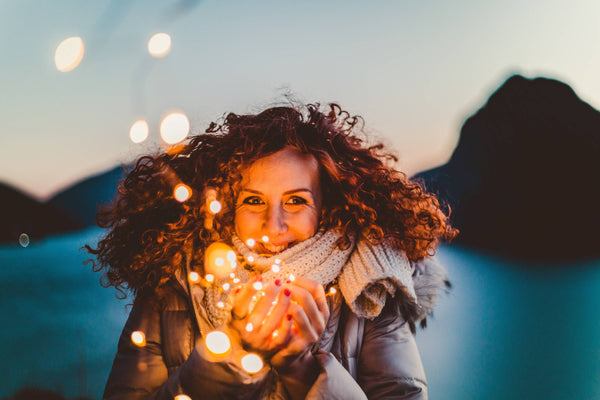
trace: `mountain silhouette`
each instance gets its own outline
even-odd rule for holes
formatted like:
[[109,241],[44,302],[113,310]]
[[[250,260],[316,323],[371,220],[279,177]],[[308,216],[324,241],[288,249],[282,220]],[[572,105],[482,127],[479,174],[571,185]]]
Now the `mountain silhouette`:
[[84,227],[84,225],[69,215],[61,211],[50,205],[42,203],[14,188],[8,185],[0,183],[0,197],[2,206],[0,209],[0,242],[11,243],[15,244],[19,242],[19,236],[24,233],[28,235],[31,241],[37,240],[49,234],[80,229]]
[[69,215],[75,220],[86,226],[90,226],[95,225],[96,214],[99,206],[109,204],[117,193],[117,187],[118,183],[124,176],[124,167],[120,166],[108,171],[83,180],[76,184],[66,189],[52,197],[47,203]]
[[435,193],[452,209],[451,222],[461,231],[455,242],[509,257],[539,261],[569,261],[600,256],[600,214],[597,210],[600,199],[600,113],[579,98],[569,86],[556,80],[543,78],[529,79],[516,75],[509,78],[474,115],[467,119],[462,128],[458,145],[450,159],[445,165],[417,174],[415,178],[423,182],[428,191]]

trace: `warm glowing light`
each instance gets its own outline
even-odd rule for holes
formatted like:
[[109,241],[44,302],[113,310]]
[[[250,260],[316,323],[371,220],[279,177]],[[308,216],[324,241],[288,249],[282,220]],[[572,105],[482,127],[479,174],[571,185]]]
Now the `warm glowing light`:
[[84,53],[84,45],[83,40],[79,37],[70,37],[61,42],[56,49],[55,54],[55,64],[57,69],[62,72],[66,72],[71,71],[77,67],[83,59]]
[[277,264],[273,264],[271,268],[272,272],[277,273],[280,271],[280,266]]
[[231,287],[229,283],[224,283],[222,287],[224,291],[226,291],[230,290],[230,286]]
[[246,326],[245,325],[245,330],[248,332],[252,332],[254,329],[253,324],[249,322],[248,322]]
[[231,346],[230,340],[228,336],[224,333],[220,331],[212,331],[206,335],[206,339],[205,342],[208,350],[212,353],[216,355],[222,355],[226,353],[230,350]]
[[329,294],[334,294],[338,291],[333,287],[331,287],[329,290]]
[[189,273],[189,280],[194,283],[195,283],[199,281],[200,277],[198,273],[194,271],[193,271]]
[[281,262],[281,260],[277,258],[274,260],[275,265],[276,264],[280,264]]
[[166,56],[170,52],[171,46],[171,38],[168,34],[164,33],[158,33],[153,35],[148,42],[148,50],[151,55],[156,58],[161,58]]
[[277,337],[278,337],[278,332],[277,330],[272,333],[272,337],[273,339]]
[[133,331],[131,335],[131,339],[134,344],[140,347],[141,347],[145,346],[146,342],[145,335],[142,331]]
[[262,290],[263,286],[262,282],[255,282],[253,285],[254,289],[257,290]]
[[162,139],[168,144],[175,144],[184,140],[188,135],[190,127],[189,121],[186,114],[174,112],[166,116],[162,121],[160,125],[160,134]]
[[292,282],[296,279],[294,275],[290,273],[288,277],[288,279],[291,283]]
[[233,271],[232,273],[230,273],[229,277],[231,278],[229,279],[234,279],[235,278],[235,274]]
[[238,278],[234,278],[233,281],[233,283],[237,283],[236,284],[240,282],[240,279]]
[[205,272],[212,274],[218,279],[227,278],[236,266],[225,262],[228,256],[229,252],[233,252],[230,246],[221,242],[214,242],[206,249],[205,256]]
[[251,373],[255,373],[259,371],[263,368],[263,362],[261,358],[257,355],[252,353],[249,353],[241,359],[241,363],[242,367],[246,372]]
[[237,258],[236,253],[232,250],[233,251],[229,251],[226,256],[227,260],[231,263],[231,262],[235,262]]
[[262,241],[266,243],[269,242],[269,237],[265,235],[265,236],[262,237]]
[[129,134],[130,138],[133,143],[140,143],[146,140],[149,134],[149,128],[148,123],[144,120],[138,120],[131,126]]
[[219,308],[223,308],[224,307],[224,303],[223,301],[219,301],[217,304],[218,309]]
[[30,240],[29,236],[25,233],[22,233],[19,237],[19,244],[23,247],[25,248],[26,247],[30,244]]
[[248,262],[254,262],[254,257],[251,255],[250,254],[247,258]]
[[210,202],[209,206],[209,210],[214,214],[216,214],[220,212],[222,208],[222,206],[220,202],[216,200],[214,200]]
[[248,247],[254,247],[256,243],[254,239],[251,238],[247,240],[246,243]]
[[210,274],[206,274],[205,278],[207,282],[213,282],[214,280],[214,275]]
[[180,394],[176,396],[175,395],[174,400],[190,400],[192,399],[188,396],[184,394]]
[[192,192],[190,187],[182,183],[179,183],[174,189],[174,196],[177,201],[182,203],[188,200],[191,196]]

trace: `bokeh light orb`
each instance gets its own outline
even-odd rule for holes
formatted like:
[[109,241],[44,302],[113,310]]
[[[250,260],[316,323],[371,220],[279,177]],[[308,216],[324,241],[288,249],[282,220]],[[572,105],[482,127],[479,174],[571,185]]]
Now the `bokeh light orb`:
[[169,34],[163,33],[158,33],[153,35],[148,42],[148,50],[151,55],[156,58],[161,58],[166,56],[170,52],[171,48],[171,38]]
[[188,135],[190,128],[189,120],[185,114],[179,112],[175,112],[166,116],[162,121],[160,125],[160,135],[164,142],[168,144],[175,144],[184,140]]
[[220,202],[216,200],[212,200],[209,205],[209,210],[212,212],[210,213],[216,214],[220,212],[222,208],[222,206]]
[[72,71],[74,69],[79,65],[83,58],[84,54],[84,41],[79,37],[69,37],[61,42],[57,47],[55,51],[55,55],[54,59],[56,67],[59,71],[64,72]]
[[188,396],[184,394],[179,394],[174,397],[174,400],[190,400],[192,399]]
[[146,345],[146,341],[145,334],[141,331],[133,331],[131,335],[131,339],[133,343],[137,346],[142,347]]
[[207,347],[210,352],[216,355],[222,355],[226,353],[230,350],[231,346],[230,340],[228,336],[224,333],[220,331],[212,331],[206,335],[205,343]]
[[253,353],[249,353],[241,359],[241,364],[243,369],[247,372],[251,374],[260,371],[263,367],[263,362],[261,358],[257,355]]
[[27,248],[30,243],[30,239],[29,237],[26,233],[22,233],[19,237],[19,241],[18,239],[20,245],[25,248],[26,246]]
[[186,201],[191,197],[192,191],[190,187],[182,183],[179,183],[174,189],[174,193],[173,191],[174,196],[177,201],[182,203]]
[[234,270],[236,264],[229,261],[227,257],[230,251],[233,251],[231,247],[224,243],[220,242],[214,242],[205,250],[205,270],[207,274],[213,275],[218,279],[222,279],[228,277],[230,273]]
[[131,126],[129,134],[130,138],[133,143],[141,143],[147,139],[149,134],[149,127],[148,123],[144,120],[138,120]]

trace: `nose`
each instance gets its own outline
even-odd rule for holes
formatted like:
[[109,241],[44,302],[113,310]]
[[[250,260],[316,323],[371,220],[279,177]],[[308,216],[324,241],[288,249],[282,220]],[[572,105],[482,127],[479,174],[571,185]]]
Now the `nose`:
[[287,224],[285,218],[285,213],[282,207],[278,205],[276,205],[268,208],[266,217],[264,223],[264,231],[269,237],[274,238],[283,233],[287,231]]

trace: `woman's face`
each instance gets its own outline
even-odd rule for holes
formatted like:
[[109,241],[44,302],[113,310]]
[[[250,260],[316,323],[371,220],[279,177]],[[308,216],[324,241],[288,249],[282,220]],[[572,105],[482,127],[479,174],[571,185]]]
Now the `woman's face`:
[[[302,153],[291,147],[287,147],[271,155],[258,160],[242,171],[242,179],[240,193],[236,200],[235,225],[237,236],[246,243],[248,239],[253,239],[257,242],[255,248],[258,253],[276,254],[311,237],[316,233],[321,213],[322,201],[318,164],[314,156]],[[264,241],[262,237],[267,237],[269,241]]]

